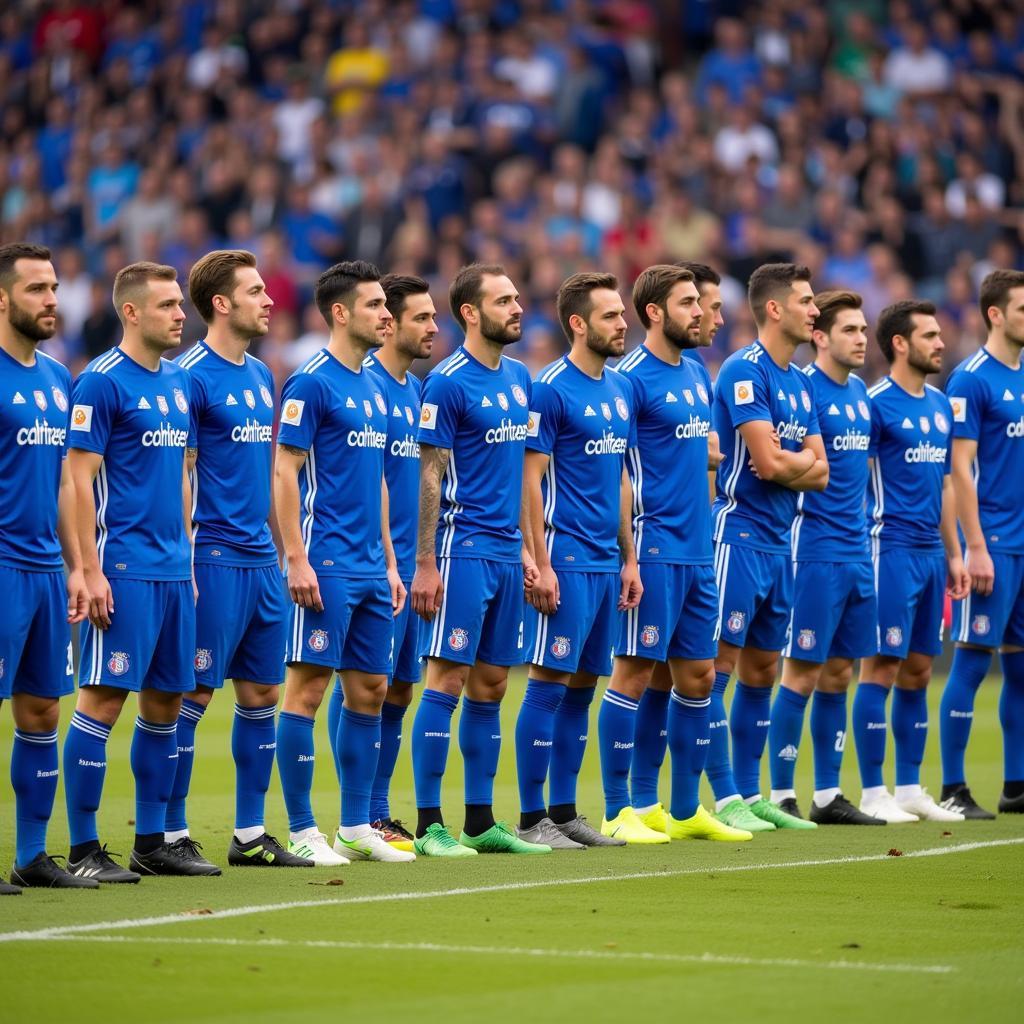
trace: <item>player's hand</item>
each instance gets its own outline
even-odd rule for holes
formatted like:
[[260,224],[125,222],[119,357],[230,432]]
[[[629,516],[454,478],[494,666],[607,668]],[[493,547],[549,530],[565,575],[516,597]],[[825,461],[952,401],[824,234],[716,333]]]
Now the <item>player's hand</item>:
[[114,605],[112,591],[107,579],[100,569],[85,573],[85,583],[88,600],[88,619],[97,629],[106,630],[111,625],[111,617],[114,612]]
[[197,582],[193,572],[192,580],[192,584],[194,604],[198,603],[199,592]]
[[308,560],[304,559],[289,563],[287,578],[289,593],[293,602],[300,607],[312,609],[319,612],[324,609],[317,577]]
[[88,617],[90,606],[90,598],[84,574],[81,570],[76,570],[69,573],[66,586],[68,595],[67,614],[67,620],[69,624],[77,624]]
[[442,603],[444,592],[444,586],[435,561],[428,563],[418,563],[412,583],[411,598],[413,611],[427,621],[433,620]]
[[983,544],[980,548],[968,548],[967,559],[967,568],[970,573],[971,581],[971,588],[980,595],[987,596],[992,593],[994,585],[994,563],[986,548]]
[[618,604],[618,611],[630,610],[638,606],[643,592],[643,588],[638,565],[635,561],[624,564],[620,572],[621,583]]
[[971,576],[966,567],[962,558],[958,555],[949,559],[947,565],[947,592],[952,600],[961,600],[969,594],[971,589]]
[[541,614],[552,615],[557,611],[560,601],[560,590],[557,575],[549,565],[537,570],[537,579],[533,586],[526,591],[527,599]]
[[521,552],[521,559],[523,568],[524,586],[528,601],[530,593],[537,584],[540,578],[540,573],[535,560],[526,547],[524,546]]
[[716,471],[719,465],[723,462],[725,457],[723,453],[719,451],[709,451],[707,467],[709,471]]
[[407,591],[400,577],[396,567],[389,567],[387,571],[387,576],[391,594],[393,614],[396,617],[400,614],[405,605],[407,597]]

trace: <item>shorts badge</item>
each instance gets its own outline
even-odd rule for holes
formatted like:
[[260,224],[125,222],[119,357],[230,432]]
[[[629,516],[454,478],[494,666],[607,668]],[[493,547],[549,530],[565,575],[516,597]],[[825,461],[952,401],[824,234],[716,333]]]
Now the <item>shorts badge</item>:
[[110,673],[115,676],[120,676],[125,674],[128,670],[130,666],[130,659],[128,653],[124,652],[113,652],[107,662],[107,667]]
[[816,642],[815,631],[808,629],[800,631],[797,641],[797,645],[801,650],[808,651],[814,648]]
[[641,630],[639,638],[642,645],[646,647],[654,647],[659,642],[659,631],[657,626],[651,625],[647,625]]
[[570,638],[563,636],[557,636],[551,645],[550,650],[553,656],[559,659],[563,659],[569,655],[571,648]]
[[194,659],[194,667],[197,672],[204,672],[208,670],[212,667],[212,660],[211,651],[208,649],[197,648]]
[[903,636],[902,629],[896,626],[887,628],[885,636],[886,645],[890,647],[898,647],[902,644]]
[[728,631],[735,634],[741,632],[745,624],[745,613],[738,611],[732,611],[729,615],[726,621],[726,627]]
[[325,630],[315,629],[311,633],[307,642],[311,650],[318,653],[325,651],[329,645],[329,639],[328,634]]
[[461,628],[453,628],[448,638],[448,645],[452,650],[457,652],[463,650],[468,646],[469,640],[469,636],[467,631]]
[[974,633],[979,636],[986,636],[990,631],[990,621],[988,616],[979,614],[974,617],[971,628]]

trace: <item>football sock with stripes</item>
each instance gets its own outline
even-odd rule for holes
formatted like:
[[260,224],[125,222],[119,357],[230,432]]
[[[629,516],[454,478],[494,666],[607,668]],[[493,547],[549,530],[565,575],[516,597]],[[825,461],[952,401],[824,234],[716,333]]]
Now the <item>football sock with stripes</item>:
[[295,834],[314,827],[316,823],[311,806],[311,790],[315,766],[314,719],[308,716],[282,711],[278,716],[276,753],[279,773],[291,833]]
[[568,687],[555,714],[549,772],[549,816],[558,824],[569,822],[577,816],[576,804],[578,779],[586,748],[589,730],[590,709],[597,688],[592,687],[580,688]]
[[362,713],[343,707],[338,728],[337,745],[339,759],[341,798],[340,823],[343,829],[368,824],[370,820],[370,796],[378,760],[381,729],[381,716]]
[[494,824],[492,811],[494,778],[497,772],[501,744],[500,701],[486,702],[464,698],[459,726],[459,744],[464,762],[464,784],[467,813],[466,831],[470,835],[480,835]]
[[1004,793],[1011,798],[1024,792],[1024,652],[1010,652],[1001,655],[1004,680],[999,702],[999,717],[1003,735],[1004,767]]
[[781,793],[793,796],[795,769],[803,728],[808,697],[788,688],[783,683],[778,689],[771,707],[768,747],[770,754],[770,772],[772,800],[782,799]]
[[130,762],[136,789],[136,837],[134,847],[140,854],[150,852],[164,842],[168,803],[174,782],[178,757],[176,732],[178,723],[153,723],[139,716],[136,720],[130,751]]
[[762,687],[750,686],[738,680],[731,708],[730,721],[734,776],[740,795],[749,802],[760,797],[760,764],[769,730],[772,692],[770,686]]
[[605,818],[611,822],[629,803],[628,781],[634,747],[638,701],[608,688],[603,697],[598,717],[598,738],[602,779],[606,808]]
[[168,841],[172,841],[188,833],[186,813],[186,801],[190,786],[195,754],[195,736],[197,727],[205,711],[204,705],[186,698],[182,702],[177,724],[176,736],[178,757],[173,784],[167,809],[167,820],[166,829]]
[[862,681],[858,684],[853,703],[852,714],[852,724],[861,778],[862,788],[866,790],[884,787],[883,772],[887,737],[886,704],[890,690],[880,684]]
[[276,742],[275,703],[262,707],[246,708],[236,703],[232,724],[231,747],[236,776],[236,798],[235,831],[264,826],[265,797],[269,787],[275,756]]
[[551,759],[556,714],[566,690],[563,684],[529,679],[517,719],[515,733],[516,761],[521,813],[520,828],[530,828],[545,816],[544,788]]
[[413,723],[411,747],[416,804],[418,811],[417,835],[422,836],[429,824],[441,822],[441,787],[450,746],[451,720],[459,701],[458,697],[436,690],[424,689]]
[[943,690],[939,711],[940,741],[943,787],[965,783],[965,753],[971,731],[976,694],[991,664],[991,651],[957,646],[954,651],[948,679]]
[[709,743],[709,718],[710,698],[688,698],[673,690],[670,696],[667,727],[667,741],[671,756],[671,781],[670,812],[672,817],[680,821],[690,818],[696,813],[699,801],[699,783],[706,761]]
[[15,728],[10,766],[10,778],[15,797],[16,825],[16,840],[15,863],[19,866],[27,866],[39,854],[45,852],[47,828],[52,812],[58,782],[58,762],[57,729],[46,732],[29,732]]
[[63,752],[66,802],[72,851],[71,860],[78,860],[90,848],[99,847],[96,816],[102,794],[107,764],[106,745],[112,727],[75,710],[66,737]]
[[709,710],[709,746],[705,770],[715,798],[718,811],[726,803],[738,796],[738,791],[733,774],[730,746],[729,725],[724,700],[730,677],[729,673],[716,671]]
[[659,803],[658,790],[658,781],[667,750],[667,736],[670,692],[648,687],[640,699],[636,716],[635,739],[630,776],[631,804],[638,813],[651,809]]
[[381,710],[379,757],[371,789],[370,818],[371,822],[390,818],[389,794],[391,782],[396,766],[401,744],[403,722],[408,706],[390,703],[385,700]]
[[813,751],[815,793],[839,788],[841,763],[846,739],[847,693],[830,693],[815,691],[811,704],[810,723]]
[[920,785],[920,767],[923,760],[927,736],[928,721],[927,690],[923,688],[914,690],[902,688],[896,683],[893,695],[892,722],[896,763],[895,784],[899,787]]

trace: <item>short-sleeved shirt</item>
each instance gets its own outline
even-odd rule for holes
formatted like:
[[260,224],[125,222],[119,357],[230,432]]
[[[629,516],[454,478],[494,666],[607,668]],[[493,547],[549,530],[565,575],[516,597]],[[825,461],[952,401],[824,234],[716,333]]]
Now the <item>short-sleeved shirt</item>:
[[532,385],[526,366],[516,360],[503,356],[498,367],[492,370],[473,357],[463,346],[432,370],[424,382],[418,439],[420,444],[451,451],[442,484],[436,552],[439,556],[476,558],[507,562],[521,561],[520,517],[523,467]]
[[616,370],[631,386],[635,420],[627,462],[633,493],[633,535],[640,563],[712,564],[711,515],[707,488],[708,438],[711,428],[711,380],[704,367],[693,360],[684,358],[674,365],[659,359],[646,345],[641,345],[618,364]]
[[871,434],[871,415],[867,387],[860,378],[851,375],[846,384],[838,384],[813,362],[804,371],[810,381],[821,432],[829,464],[829,480],[826,489],[820,492],[802,492],[798,498],[798,509],[791,536],[795,561],[836,562],[857,562],[870,560],[866,508],[866,492],[869,474],[869,453]]
[[951,469],[952,411],[949,400],[937,389],[927,385],[922,396],[911,395],[888,376],[870,389],[872,424],[870,454],[874,461],[869,497],[870,530],[875,552],[906,548],[941,554],[943,550],[940,528],[944,479]]
[[749,466],[750,455],[739,428],[746,423],[763,420],[774,427],[783,450],[795,452],[802,450],[806,437],[821,433],[810,384],[806,375],[793,364],[783,370],[758,340],[730,356],[723,364],[716,385],[713,407],[713,422],[724,458],[717,471],[714,510],[714,536],[716,543],[727,543],[773,553],[790,552],[791,530],[797,507],[798,492],[773,482],[760,480]]
[[186,371],[174,363],[162,359],[157,370],[148,370],[115,347],[89,364],[74,383],[68,447],[100,454],[103,459],[93,485],[97,514],[97,548],[103,573],[111,580],[175,581],[192,579],[191,546],[185,530],[182,488],[190,412],[190,381]]
[[620,513],[620,488],[631,423],[631,388],[620,375],[607,370],[596,380],[576,367],[566,356],[543,368],[534,383],[526,448],[551,456],[542,483],[546,545],[554,569],[612,573],[618,570],[620,561],[617,539]]
[[975,472],[980,522],[987,546],[992,550],[1016,554],[1024,553],[1024,398],[1024,368],[1011,369],[982,348],[956,368],[947,382],[945,391],[952,408],[953,437],[977,441]]
[[0,462],[0,566],[27,571],[54,571],[62,569],[62,555],[57,533],[58,503],[62,460],[66,451],[72,376],[64,366],[38,351],[33,366],[25,366],[0,349],[0,435],[3,439]]
[[357,578],[383,578],[386,574],[381,528],[381,492],[388,425],[388,408],[383,384],[375,372],[361,366],[358,372],[347,368],[325,348],[315,355],[286,381],[282,393],[278,443],[306,451],[308,455],[299,475],[302,540],[311,566],[318,575]]
[[269,526],[274,406],[273,377],[264,363],[246,353],[243,365],[227,361],[201,341],[176,361],[188,371],[192,386],[189,446],[199,449],[192,480],[193,498],[194,562],[201,564],[219,564],[237,567],[276,565],[277,557]]

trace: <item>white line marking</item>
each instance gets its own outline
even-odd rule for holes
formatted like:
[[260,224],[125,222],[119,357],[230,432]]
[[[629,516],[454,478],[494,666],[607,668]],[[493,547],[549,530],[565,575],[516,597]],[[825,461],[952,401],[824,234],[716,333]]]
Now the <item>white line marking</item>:
[[736,966],[839,969],[895,973],[947,974],[956,972],[957,968],[951,965],[862,962],[846,960],[819,961],[793,958],[761,958],[738,955],[657,953],[640,951],[582,950],[417,943],[369,942],[333,940],[303,940],[169,937],[105,936],[92,935],[84,938],[58,935],[41,940],[49,942],[63,941],[105,943],[204,945],[246,948],[297,948],[361,951],[405,952],[471,955],[521,956],[548,959],[623,960],[660,963]]
[[[814,859],[798,861],[731,865],[704,865],[692,868],[522,882],[431,891],[378,894],[335,900],[305,900],[230,908],[203,915],[185,913],[65,926],[56,926],[35,930],[0,933],[0,942],[27,941],[91,933],[224,919],[316,907],[337,907],[530,890],[556,886],[599,884],[633,880],[813,867],[876,862],[894,859],[886,853],[858,856]],[[939,856],[970,852],[974,850],[1024,844],[1024,837],[1017,837],[905,852],[899,859]]]

